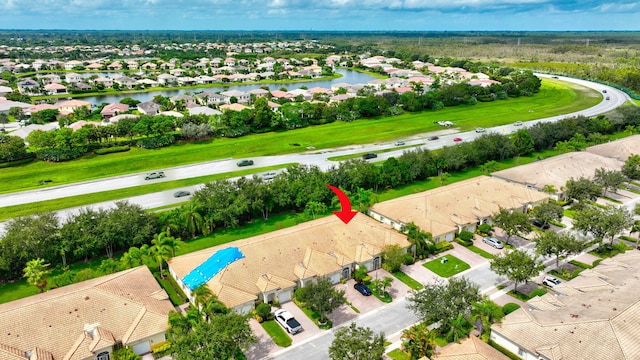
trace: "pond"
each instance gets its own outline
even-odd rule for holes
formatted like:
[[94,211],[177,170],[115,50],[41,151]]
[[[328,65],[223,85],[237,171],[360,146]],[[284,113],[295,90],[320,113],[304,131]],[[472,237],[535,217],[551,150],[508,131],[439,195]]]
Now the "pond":
[[306,86],[307,88],[320,87],[330,88],[332,84],[340,83],[357,84],[366,84],[370,81],[377,78],[370,75],[351,70],[339,69],[335,71],[343,76],[335,79],[304,82],[287,83],[267,84],[235,85],[231,86],[217,87],[187,88],[183,89],[167,90],[128,94],[111,94],[78,98],[82,100],[90,102],[94,105],[98,105],[102,103],[114,103],[118,102],[122,99],[128,97],[138,100],[141,102],[151,101],[155,96],[160,95],[166,97],[170,97],[183,94],[193,94],[201,92],[219,92],[231,90],[248,91],[259,88],[263,86],[268,86],[270,90],[277,90],[284,87],[289,90],[291,90]]

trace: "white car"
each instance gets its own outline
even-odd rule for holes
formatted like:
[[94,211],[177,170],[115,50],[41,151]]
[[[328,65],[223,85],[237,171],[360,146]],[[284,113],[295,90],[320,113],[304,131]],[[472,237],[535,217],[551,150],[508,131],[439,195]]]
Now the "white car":
[[542,284],[547,286],[552,287],[559,285],[561,282],[560,280],[555,277],[551,276],[545,276],[542,282]]
[[275,319],[287,332],[291,334],[295,334],[303,330],[301,325],[294,317],[290,312],[284,309],[280,309],[275,311],[274,315]]
[[522,126],[523,124],[523,122],[521,121],[517,121],[512,125],[517,126]]
[[264,181],[268,181],[272,180],[276,177],[277,173],[275,172],[267,172],[262,175],[262,177]]
[[484,128],[480,127],[479,127],[475,129],[475,132],[478,133],[482,133],[486,131]]
[[393,144],[396,146],[401,146],[405,145],[405,142],[403,141],[397,141]]

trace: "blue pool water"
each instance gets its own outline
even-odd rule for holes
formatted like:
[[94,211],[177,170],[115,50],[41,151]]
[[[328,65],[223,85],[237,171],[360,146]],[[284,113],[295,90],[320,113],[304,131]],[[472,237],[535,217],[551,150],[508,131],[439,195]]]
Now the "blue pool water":
[[183,277],[182,281],[192,291],[201,285],[206,283],[228,265],[244,257],[241,251],[236,247],[230,247],[217,251],[204,262],[191,271],[190,273]]

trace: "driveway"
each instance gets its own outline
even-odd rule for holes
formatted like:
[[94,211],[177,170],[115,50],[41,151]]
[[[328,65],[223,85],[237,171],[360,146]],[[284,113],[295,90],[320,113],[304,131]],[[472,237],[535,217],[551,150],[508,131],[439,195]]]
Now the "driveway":
[[[489,260],[475,253],[463,246],[455,242],[450,243],[454,246],[454,249],[446,251],[441,255],[451,255],[467,263],[472,268],[476,266],[484,263]],[[481,247],[477,244],[481,243],[486,246],[491,248],[493,248],[483,242],[480,237],[479,243],[477,237],[475,242],[474,240],[474,245],[477,247]],[[493,250],[498,250],[497,248]]]
[[292,339],[292,346],[325,331],[326,330],[319,329],[315,324],[292,300],[283,304],[281,304],[281,308],[285,309],[292,313],[293,315],[303,327],[303,331],[294,335],[289,335]]
[[249,320],[249,324],[254,334],[258,340],[258,342],[252,345],[245,353],[248,360],[258,360],[281,349],[280,347],[275,344],[271,338],[262,327],[254,317]]

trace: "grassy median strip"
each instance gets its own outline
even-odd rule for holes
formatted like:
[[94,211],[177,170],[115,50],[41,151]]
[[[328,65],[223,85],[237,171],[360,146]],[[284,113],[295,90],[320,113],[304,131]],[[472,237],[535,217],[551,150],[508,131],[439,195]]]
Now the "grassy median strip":
[[392,274],[392,275],[405,284],[414,290],[421,290],[424,286],[419,282],[408,275],[401,271],[397,271],[393,273]]
[[480,255],[481,256],[488,259],[493,259],[494,257],[493,255],[486,251],[473,245],[466,248],[473,252]]
[[215,180],[240,176],[248,176],[254,173],[259,173],[265,171],[285,168],[293,163],[268,167],[254,168],[231,172],[171,181],[153,183],[132,187],[80,195],[25,204],[9,206],[0,208],[0,220],[4,220],[21,216],[31,215],[36,213],[53,211],[103,202],[121,199],[163,191],[201,184]]
[[290,337],[275,320],[266,320],[261,323],[262,327],[273,340],[275,344],[281,347],[287,347],[292,344],[292,340]]
[[469,106],[464,105],[448,108],[441,111],[428,111],[416,113],[406,113],[398,116],[356,120],[352,122],[338,121],[320,126],[312,126],[291,131],[254,134],[238,138],[217,138],[212,140],[195,142],[181,142],[164,148],[151,150],[132,148],[128,152],[103,155],[88,154],[77,160],[60,163],[37,161],[21,166],[3,169],[0,173],[1,193],[44,188],[38,183],[42,180],[52,180],[50,186],[60,185],[146,171],[228,158],[239,159],[254,156],[274,155],[303,152],[310,146],[321,149],[388,141],[442,129],[436,122],[443,120],[453,121],[457,129],[465,131],[480,127],[485,128],[573,112],[591,107],[600,101],[600,94],[587,88],[576,88],[566,83],[552,83],[543,79],[543,86],[536,96],[514,98]]

